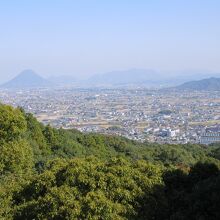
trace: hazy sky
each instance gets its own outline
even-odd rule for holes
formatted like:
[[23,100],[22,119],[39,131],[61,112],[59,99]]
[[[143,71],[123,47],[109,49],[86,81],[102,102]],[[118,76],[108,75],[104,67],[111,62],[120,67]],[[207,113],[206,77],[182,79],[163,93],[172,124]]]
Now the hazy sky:
[[0,5],[0,81],[8,80],[23,69],[30,68],[44,76],[57,75],[71,75],[83,77],[96,73],[133,68],[149,68],[160,70],[206,69],[220,72],[220,0],[214,0],[91,0],[1,0]]

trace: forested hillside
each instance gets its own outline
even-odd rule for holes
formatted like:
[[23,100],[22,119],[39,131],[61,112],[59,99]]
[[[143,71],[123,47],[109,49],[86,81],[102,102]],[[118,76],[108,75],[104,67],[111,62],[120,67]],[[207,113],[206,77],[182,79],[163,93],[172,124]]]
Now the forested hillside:
[[0,105],[0,219],[68,219],[115,220],[120,219],[141,220],[154,219],[158,220],[165,219],[220,219],[220,211],[219,207],[220,201],[220,145],[206,147],[195,145],[162,145],[136,142],[120,137],[97,134],[83,134],[76,130],[55,129],[50,126],[45,126],[40,123],[30,114],[19,108],[15,109],[9,106]]

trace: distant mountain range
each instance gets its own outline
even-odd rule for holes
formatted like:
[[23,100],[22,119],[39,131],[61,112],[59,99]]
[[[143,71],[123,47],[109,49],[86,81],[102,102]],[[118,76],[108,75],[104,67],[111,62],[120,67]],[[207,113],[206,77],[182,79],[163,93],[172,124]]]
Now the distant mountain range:
[[131,70],[119,71],[115,71],[93,76],[87,80],[88,83],[93,84],[113,85],[136,84],[141,84],[139,85],[146,84],[150,84],[158,82],[158,77],[160,74],[150,69],[129,69]]
[[131,85],[149,87],[162,88],[166,88],[179,85],[182,83],[189,81],[202,79],[206,77],[217,77],[220,75],[219,74],[201,71],[201,70],[197,72],[195,69],[193,72],[193,70],[185,72],[158,72],[151,69],[134,69],[136,68],[122,71],[115,71],[97,75],[95,75],[88,79],[87,82],[90,85],[107,85],[120,86]]
[[19,89],[21,88],[46,87],[52,86],[53,84],[49,81],[43,78],[37,74],[32,70],[24,70],[18,75],[14,78],[6,83],[2,85],[1,84],[1,88],[17,89],[18,87]]
[[204,90],[211,91],[216,90],[216,91],[220,90],[220,78],[211,77],[211,78],[204,79],[196,81],[191,81],[184,83],[181,85],[176,87],[176,89],[187,90]]
[[162,82],[162,75],[161,75],[153,70],[145,69],[129,69],[131,70],[119,71],[115,71],[93,76],[86,80],[82,80],[80,81],[71,76],[63,76],[51,77],[47,79],[43,78],[32,70],[24,70],[17,76],[8,82],[0,86],[2,88],[26,88],[41,87],[62,86],[66,86],[73,85],[89,87],[98,86],[120,86],[132,85],[141,86],[153,86],[157,85]]
[[[0,86],[0,88],[7,88],[12,89],[44,87],[63,86],[70,86],[74,85],[82,87],[122,87],[131,86],[151,88],[166,88],[174,86],[180,84],[182,85],[172,88],[179,89],[204,90],[220,90],[220,78],[214,77],[197,81],[190,81],[190,79],[201,79],[202,76],[196,75],[176,75],[172,77],[170,74],[162,74],[150,69],[129,69],[131,70],[119,71],[115,71],[97,75],[95,75],[86,80],[82,80],[80,81],[71,76],[65,76],[51,77],[48,79],[43,78],[32,70],[25,70],[8,82]],[[217,76],[219,74],[214,74]]]

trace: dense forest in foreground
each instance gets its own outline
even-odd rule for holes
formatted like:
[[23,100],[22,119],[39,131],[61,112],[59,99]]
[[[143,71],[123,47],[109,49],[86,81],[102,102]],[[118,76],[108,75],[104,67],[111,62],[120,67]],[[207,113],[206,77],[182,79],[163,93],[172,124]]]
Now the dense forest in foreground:
[[140,143],[120,137],[97,134],[84,134],[74,130],[55,129],[49,126],[45,126],[40,123],[30,114],[25,112],[21,109],[0,104],[0,219],[57,219],[120,220],[118,219],[141,220],[153,219],[157,220],[176,219],[187,220],[192,219],[205,220],[220,219],[220,145],[206,147],[197,145],[162,145],[146,143]]

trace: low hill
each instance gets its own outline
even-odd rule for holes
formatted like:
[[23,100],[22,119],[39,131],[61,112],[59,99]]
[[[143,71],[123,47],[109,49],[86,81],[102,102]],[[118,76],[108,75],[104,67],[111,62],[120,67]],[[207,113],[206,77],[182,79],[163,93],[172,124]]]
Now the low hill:
[[211,78],[204,79],[196,81],[190,81],[183,84],[175,88],[178,88],[176,89],[191,90],[216,90],[216,91],[220,90],[220,78],[211,77]]
[[25,88],[42,87],[47,87],[52,85],[53,84],[49,81],[43,78],[36,73],[32,70],[25,70],[21,72],[21,73],[11,80],[7,82],[0,87],[4,88],[8,88],[12,89],[21,88]]

